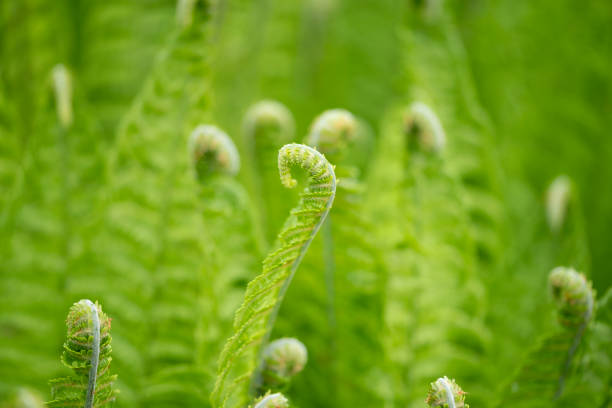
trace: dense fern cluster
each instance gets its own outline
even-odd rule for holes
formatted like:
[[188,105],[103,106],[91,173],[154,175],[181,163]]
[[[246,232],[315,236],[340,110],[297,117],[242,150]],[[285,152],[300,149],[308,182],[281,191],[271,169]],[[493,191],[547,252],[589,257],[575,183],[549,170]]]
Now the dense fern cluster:
[[[609,407],[612,400],[612,315],[607,224],[612,214],[609,180],[612,146],[606,133],[610,124],[612,55],[601,44],[609,44],[612,7],[601,0],[574,21],[575,6],[564,0],[532,3],[468,1],[240,0],[53,1],[22,0],[0,2],[0,408],[43,407],[128,407],[261,408],[300,407]],[[557,98],[556,87],[562,82],[569,94]],[[61,322],[68,312],[65,343]]]

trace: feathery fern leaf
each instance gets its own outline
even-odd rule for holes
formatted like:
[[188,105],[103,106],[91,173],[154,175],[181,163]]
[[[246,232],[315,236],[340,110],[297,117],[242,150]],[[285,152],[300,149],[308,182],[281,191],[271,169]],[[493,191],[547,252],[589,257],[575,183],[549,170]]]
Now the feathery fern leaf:
[[248,401],[249,381],[252,388],[257,388],[260,380],[262,350],[267,342],[283,298],[295,273],[311,242],[323,223],[333,203],[336,190],[336,180],[333,168],[321,153],[307,146],[296,144],[289,144],[280,149],[278,159],[279,171],[282,184],[289,188],[295,187],[297,182],[291,175],[291,168],[298,165],[307,172],[309,180],[308,186],[302,193],[298,206],[292,212],[280,233],[276,249],[269,254],[264,261],[262,273],[252,280],[247,287],[244,302],[237,312],[234,324],[234,334],[227,342],[220,356],[217,380],[211,399],[214,407],[241,407]]

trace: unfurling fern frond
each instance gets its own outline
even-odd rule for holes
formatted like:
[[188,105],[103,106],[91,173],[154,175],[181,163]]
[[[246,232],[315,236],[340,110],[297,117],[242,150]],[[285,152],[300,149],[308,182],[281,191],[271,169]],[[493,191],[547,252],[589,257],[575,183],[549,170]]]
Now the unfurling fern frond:
[[267,256],[263,263],[263,272],[248,284],[243,304],[237,312],[234,324],[234,335],[228,340],[220,357],[217,380],[211,399],[214,407],[242,407],[248,400],[249,381],[253,390],[257,388],[261,381],[261,365],[263,354],[263,348],[267,342],[283,298],[295,273],[311,242],[323,223],[333,203],[336,190],[336,179],[333,167],[322,154],[307,146],[296,144],[288,144],[280,149],[278,159],[279,172],[282,184],[289,188],[296,187],[297,181],[292,177],[291,169],[296,166],[303,168],[308,174],[309,184],[302,193],[298,206],[293,210],[279,235],[276,249]]
[[438,152],[442,150],[446,143],[446,137],[441,123],[436,114],[425,104],[421,102],[414,102],[406,111],[404,116],[405,132],[410,138],[409,145],[412,146],[418,145],[420,149],[432,152]]
[[431,383],[429,392],[425,401],[430,408],[435,408],[439,407],[444,408],[469,408],[469,405],[465,404],[465,393],[453,379],[449,379],[445,376],[444,376]]
[[115,399],[116,393],[113,389],[113,385],[116,375],[110,374],[111,350],[110,320],[98,304],[85,299],[74,304],[71,308],[66,321],[67,327],[67,338],[62,356],[62,363],[75,371],[73,376],[55,379],[50,382],[52,389],[53,400],[46,404],[50,407],[98,408],[110,406]]
[[262,233],[268,241],[272,241],[276,238],[276,234],[282,225],[283,219],[277,215],[288,213],[291,203],[295,201],[293,192],[283,188],[278,182],[278,172],[276,158],[279,148],[285,144],[291,142],[295,133],[295,124],[293,116],[290,110],[278,101],[264,100],[253,105],[247,112],[242,125],[242,130],[247,160],[250,167],[246,175],[252,195],[257,198],[257,205]]
[[[253,213],[248,194],[240,183],[234,177],[238,166],[239,158],[234,143],[223,130],[211,125],[200,125],[190,135],[190,156],[200,185],[198,187],[199,209],[203,225],[201,234],[205,240],[203,273],[207,284],[203,286],[203,293],[199,301],[202,314],[198,332],[198,360],[212,370],[224,342],[231,333],[233,317],[242,300],[246,284],[254,277],[260,255],[258,250],[261,245],[257,241],[253,232]],[[209,359],[205,356],[216,356]]]
[[538,347],[530,352],[506,394],[502,406],[509,403],[515,406],[550,406],[563,395],[565,387],[573,372],[574,360],[583,339],[587,325],[592,321],[594,310],[594,294],[590,284],[583,275],[570,268],[556,267],[549,276],[549,283],[553,297],[557,305],[560,325],[558,332],[542,339]]
[[236,148],[234,144],[227,134],[215,126],[209,125],[200,125],[192,132],[189,142],[189,149],[193,165],[197,176],[202,179],[207,178],[210,174],[221,173],[226,173],[230,175],[236,175],[240,167],[240,159]]
[[289,404],[287,398],[286,399],[282,393],[276,393],[272,394],[268,392],[267,394],[257,399],[254,406],[249,406],[249,408],[288,408]]
[[571,186],[569,178],[563,175],[555,178],[548,188],[546,196],[546,213],[549,226],[552,232],[557,233],[562,227],[566,218],[571,192]]
[[313,146],[331,158],[347,150],[347,145],[355,139],[356,121],[353,115],[349,112],[343,109],[332,109],[324,112],[315,119],[313,123],[309,134],[306,140],[307,144]]
[[263,366],[262,371],[263,381],[262,388],[267,389],[282,386],[288,383],[292,377],[302,371],[307,362],[308,358],[307,350],[303,343],[294,338],[282,338],[274,341],[267,345],[263,352]]
[[72,107],[72,81],[69,72],[63,64],[58,64],[53,68],[52,73],[53,84],[56,102],[57,115],[60,123],[63,128],[69,127],[72,123],[73,118]]

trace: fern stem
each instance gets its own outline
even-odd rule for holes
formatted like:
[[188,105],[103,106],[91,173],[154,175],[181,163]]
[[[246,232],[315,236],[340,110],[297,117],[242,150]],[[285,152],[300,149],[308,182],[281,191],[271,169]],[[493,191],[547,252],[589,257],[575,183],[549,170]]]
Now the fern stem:
[[93,337],[91,361],[91,366],[89,372],[88,385],[86,397],[85,408],[93,408],[95,391],[100,351],[100,324],[97,307],[94,303],[89,300],[85,301],[90,308],[92,314],[91,317],[93,328],[92,326]]
[[447,402],[449,408],[455,408],[455,402],[452,389],[450,385],[446,379],[444,378],[440,378],[436,381],[445,389],[446,394]]

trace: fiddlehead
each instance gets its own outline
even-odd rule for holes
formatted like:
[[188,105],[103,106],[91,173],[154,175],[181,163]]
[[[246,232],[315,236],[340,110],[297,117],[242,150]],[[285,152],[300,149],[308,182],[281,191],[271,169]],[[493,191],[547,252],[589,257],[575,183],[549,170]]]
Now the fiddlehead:
[[209,125],[199,125],[191,134],[189,141],[189,150],[194,169],[197,175],[200,179],[204,179],[213,174],[220,173],[225,173],[231,175],[236,175],[240,167],[240,159],[236,148],[234,144],[227,134],[215,126]]
[[63,64],[58,64],[53,68],[52,73],[53,86],[55,95],[57,114],[59,121],[63,128],[68,128],[72,123],[73,118],[72,107],[72,81],[69,72]]
[[306,364],[308,359],[308,355],[307,350],[303,343],[294,338],[282,338],[274,341],[267,345],[263,352],[263,366],[262,370],[263,382],[263,388],[266,389],[282,386],[288,383],[292,377],[302,371]]
[[[269,141],[275,143],[284,142],[288,142],[293,136],[295,132],[295,123],[292,115],[288,108],[280,102],[272,100],[263,100],[250,107],[245,116],[243,124],[243,135],[253,143],[261,143],[260,138],[273,139]],[[266,139],[263,144],[270,143]],[[275,133],[270,134],[271,131]]]
[[553,233],[558,233],[563,227],[567,214],[572,192],[570,178],[564,175],[561,175],[554,179],[551,183],[546,193],[546,214],[549,227]]
[[413,147],[418,146],[418,148],[428,152],[440,152],[444,147],[446,143],[446,136],[442,125],[438,117],[430,107],[421,102],[415,102],[404,112],[404,120],[405,132],[409,139],[409,146]]
[[333,203],[336,190],[336,180],[333,167],[322,154],[307,146],[296,144],[287,144],[279,150],[278,164],[281,183],[288,188],[294,188],[297,184],[291,173],[291,169],[296,166],[303,168],[307,173],[309,181],[307,188],[302,192],[298,206],[294,208],[279,235],[276,247],[264,260],[262,273],[248,284],[243,304],[237,312],[234,324],[234,335],[228,340],[220,357],[217,381],[211,398],[214,407],[239,407],[246,403],[250,379],[253,392],[261,382],[260,374],[263,352],[284,296],[295,273],[311,242],[323,223]]
[[553,298],[557,306],[558,318],[561,327],[557,332],[547,336],[541,340],[539,345],[531,351],[522,365],[509,388],[505,399],[502,403],[512,402],[516,405],[528,405],[536,402],[544,404],[558,400],[563,394],[566,385],[571,376],[575,357],[586,329],[593,318],[594,310],[594,294],[591,285],[583,275],[571,268],[557,267],[550,272],[549,279],[549,284]]
[[355,132],[357,125],[355,118],[349,111],[342,109],[332,109],[324,112],[317,117],[312,124],[310,132],[306,140],[307,144],[315,147],[320,151],[330,157],[333,157],[346,151],[347,146],[355,139]]
[[62,357],[63,364],[73,369],[75,374],[70,377],[55,379],[51,381],[53,400],[46,404],[51,407],[78,407],[93,408],[109,406],[115,399],[115,392],[112,387],[117,376],[110,374],[111,350],[110,320],[102,311],[100,306],[88,300],[82,300],[72,305],[66,321],[67,327],[67,336]]
[[256,197],[260,222],[257,225],[268,242],[274,240],[283,220],[278,214],[286,214],[290,209],[290,203],[294,201],[295,197],[278,183],[277,154],[281,146],[292,141],[295,133],[295,124],[293,116],[289,109],[279,102],[271,100],[264,100],[253,105],[247,112],[242,125],[242,130],[247,156],[247,162],[250,166],[250,171],[246,172],[252,196]]
[[276,393],[272,394],[268,393],[267,394],[257,399],[253,408],[289,408],[289,403],[282,393]]
[[430,389],[427,397],[425,401],[430,408],[442,407],[443,408],[469,408],[469,405],[465,404],[465,393],[453,379],[449,379],[445,376],[440,378],[439,378],[434,382],[430,384]]

